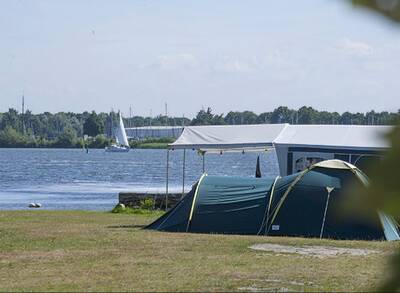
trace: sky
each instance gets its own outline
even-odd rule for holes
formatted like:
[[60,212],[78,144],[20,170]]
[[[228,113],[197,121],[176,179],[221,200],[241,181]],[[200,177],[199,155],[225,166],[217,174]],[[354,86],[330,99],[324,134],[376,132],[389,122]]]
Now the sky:
[[214,113],[249,110],[258,113],[270,111],[281,105],[296,108],[306,105],[320,110],[364,112],[372,109],[394,111],[400,109],[399,87],[400,65],[400,27],[363,9],[355,8],[346,0],[313,0],[291,1],[251,0],[103,0],[0,0],[0,113],[12,108],[21,109],[21,95],[25,96],[26,106],[35,113],[66,111],[107,111],[120,109],[127,117],[130,106],[135,115],[157,115],[164,112],[166,102],[169,115],[192,117],[202,108],[211,107]]

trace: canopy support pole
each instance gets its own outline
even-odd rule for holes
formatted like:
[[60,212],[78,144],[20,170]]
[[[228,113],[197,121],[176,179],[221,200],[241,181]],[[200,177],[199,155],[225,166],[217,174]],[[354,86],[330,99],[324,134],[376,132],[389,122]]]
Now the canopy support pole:
[[204,175],[205,171],[205,152],[203,152],[202,155],[202,172]]
[[166,185],[165,202],[165,210],[169,209],[168,208],[168,195],[169,189],[168,191],[169,187],[169,154],[170,150],[168,148],[167,151],[167,155],[166,172]]
[[186,155],[186,149],[183,149],[183,158],[182,175],[182,194],[181,199],[184,195],[185,189],[185,171]]

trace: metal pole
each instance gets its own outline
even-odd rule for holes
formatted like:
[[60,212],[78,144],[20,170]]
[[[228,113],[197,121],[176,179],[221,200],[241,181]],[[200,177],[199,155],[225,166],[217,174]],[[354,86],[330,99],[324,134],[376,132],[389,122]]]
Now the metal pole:
[[183,152],[183,161],[182,178],[182,195],[181,199],[184,195],[185,189],[185,169],[186,153],[186,149],[184,149]]
[[202,155],[202,169],[204,175],[205,172],[205,152],[203,152]]
[[328,193],[325,209],[324,213],[323,220],[320,233],[320,239],[322,239],[324,228],[327,212],[330,196],[331,193],[334,189],[334,187],[326,187]]
[[165,208],[167,211],[168,205],[168,195],[169,179],[169,151],[171,150],[167,149],[167,156],[166,173],[166,186],[165,203]]

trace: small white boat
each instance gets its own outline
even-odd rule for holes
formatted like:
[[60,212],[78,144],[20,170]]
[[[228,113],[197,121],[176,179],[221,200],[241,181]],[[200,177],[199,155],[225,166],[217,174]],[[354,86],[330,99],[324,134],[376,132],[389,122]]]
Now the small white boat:
[[123,122],[121,113],[119,113],[119,124],[117,128],[116,126],[115,133],[115,137],[116,143],[106,147],[105,150],[107,152],[129,152],[130,148],[125,129]]
[[129,152],[130,148],[125,146],[114,144],[110,145],[112,146],[107,146],[105,149],[106,152]]

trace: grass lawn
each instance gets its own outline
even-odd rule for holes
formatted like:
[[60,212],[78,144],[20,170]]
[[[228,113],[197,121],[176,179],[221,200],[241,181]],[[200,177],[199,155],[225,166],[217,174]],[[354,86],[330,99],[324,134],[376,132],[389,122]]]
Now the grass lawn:
[[[279,238],[248,236],[234,236],[166,233],[140,230],[143,226],[155,218],[151,215],[137,215],[74,211],[0,211],[0,291],[197,291],[266,290],[325,291],[356,291],[372,289],[380,283],[389,270],[388,259],[399,243],[379,242],[339,241],[292,238]],[[327,245],[331,246],[373,249],[381,252],[364,256],[355,256],[343,255],[334,257],[318,258],[304,255],[267,252],[250,250],[248,246],[259,243],[272,243],[288,245]]]
[[168,147],[168,143],[156,142],[151,142],[147,143],[139,143],[136,148],[143,149],[166,149]]
[[166,149],[168,146],[168,144],[172,143],[177,139],[173,138],[146,138],[148,139],[136,140],[132,140],[130,143],[132,148],[145,149]]

